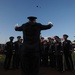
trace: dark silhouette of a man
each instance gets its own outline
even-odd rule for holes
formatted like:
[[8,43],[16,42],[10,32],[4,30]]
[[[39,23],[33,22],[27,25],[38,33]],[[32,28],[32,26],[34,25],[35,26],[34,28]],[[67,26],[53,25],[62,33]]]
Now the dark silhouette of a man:
[[22,70],[22,75],[38,75],[39,74],[40,60],[40,34],[41,30],[43,30],[50,29],[53,25],[52,24],[46,25],[42,25],[41,23],[37,23],[36,21],[37,17],[31,16],[27,18],[30,20],[29,21],[23,24],[21,25],[23,26],[18,27],[17,25],[15,28],[16,31],[23,31],[23,48],[21,49],[23,49],[22,53],[23,51],[22,56],[21,68]]

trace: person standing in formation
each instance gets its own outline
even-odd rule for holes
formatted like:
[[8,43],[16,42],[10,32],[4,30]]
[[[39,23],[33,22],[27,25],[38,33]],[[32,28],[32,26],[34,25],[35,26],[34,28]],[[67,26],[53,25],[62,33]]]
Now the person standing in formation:
[[11,40],[7,42],[6,41],[5,52],[6,50],[5,55],[6,55],[4,63],[4,68],[5,70],[9,70],[10,68],[12,56],[13,55],[14,45],[13,41],[14,37],[12,36],[8,38]]
[[72,57],[72,45],[71,41],[66,38],[70,37],[66,34],[64,34],[63,37],[64,39],[63,44],[63,48],[65,60],[68,72],[69,71],[74,71],[74,69]]

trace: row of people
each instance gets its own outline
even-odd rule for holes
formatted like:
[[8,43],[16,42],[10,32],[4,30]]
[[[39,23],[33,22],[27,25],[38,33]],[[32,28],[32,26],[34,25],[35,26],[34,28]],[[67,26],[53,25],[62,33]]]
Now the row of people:
[[[54,37],[54,39],[50,38],[47,39],[49,40],[44,40],[43,36],[40,40],[41,40],[40,43],[40,64],[44,66],[49,66],[50,64],[50,66],[55,68],[59,71],[63,71],[64,62],[62,61],[64,61],[63,56],[64,56],[67,68],[67,70],[73,71],[74,69],[72,57],[72,46],[71,41],[67,39],[68,37],[68,35],[64,34],[66,35],[63,35],[64,40],[62,43],[59,37],[57,36]],[[17,38],[18,40],[14,42],[13,41],[14,37],[10,37],[10,39],[9,37],[10,41],[6,43],[5,52],[6,57],[5,58],[4,65],[4,69],[7,70],[11,68],[9,67],[12,67],[12,69],[18,69],[20,65],[21,58],[22,48],[22,41],[21,36],[18,36]],[[11,62],[12,60],[12,64]],[[12,66],[10,66],[11,64]]]
[[64,34],[63,36],[64,40],[65,41],[61,42],[60,38],[57,36],[54,37],[54,39],[49,37],[47,40],[43,40],[45,39],[42,37],[41,38],[41,65],[45,66],[49,66],[50,64],[50,66],[55,68],[59,71],[64,71],[64,64],[66,63],[66,67],[68,68],[65,68],[65,70],[68,69],[66,70],[74,71],[74,67],[72,57],[72,45],[71,41],[67,39],[68,37],[68,35]]
[[10,41],[6,42],[5,49],[4,48],[5,55],[4,68],[6,70],[10,69],[10,66],[12,69],[16,69],[20,67],[19,66],[21,58],[21,54],[22,42],[21,36],[17,36],[17,41],[13,42],[14,38],[12,35],[10,38],[9,36]]

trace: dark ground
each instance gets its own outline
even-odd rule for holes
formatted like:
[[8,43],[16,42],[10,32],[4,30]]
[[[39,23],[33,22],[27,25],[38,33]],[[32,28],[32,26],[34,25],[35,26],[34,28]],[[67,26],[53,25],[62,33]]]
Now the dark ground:
[[[66,71],[62,73],[55,70],[55,69],[48,67],[40,67],[40,75],[75,75],[75,71],[73,72]],[[21,71],[19,70],[12,70],[4,71],[3,66],[2,62],[1,64],[0,62],[0,75],[21,75]]]

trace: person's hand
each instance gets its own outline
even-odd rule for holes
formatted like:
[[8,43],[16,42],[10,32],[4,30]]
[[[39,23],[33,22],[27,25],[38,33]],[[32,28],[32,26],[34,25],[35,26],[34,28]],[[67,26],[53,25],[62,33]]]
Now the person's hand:
[[15,28],[19,27],[17,23],[15,26]]
[[48,26],[49,24],[52,28],[53,25],[52,22],[48,22]]

